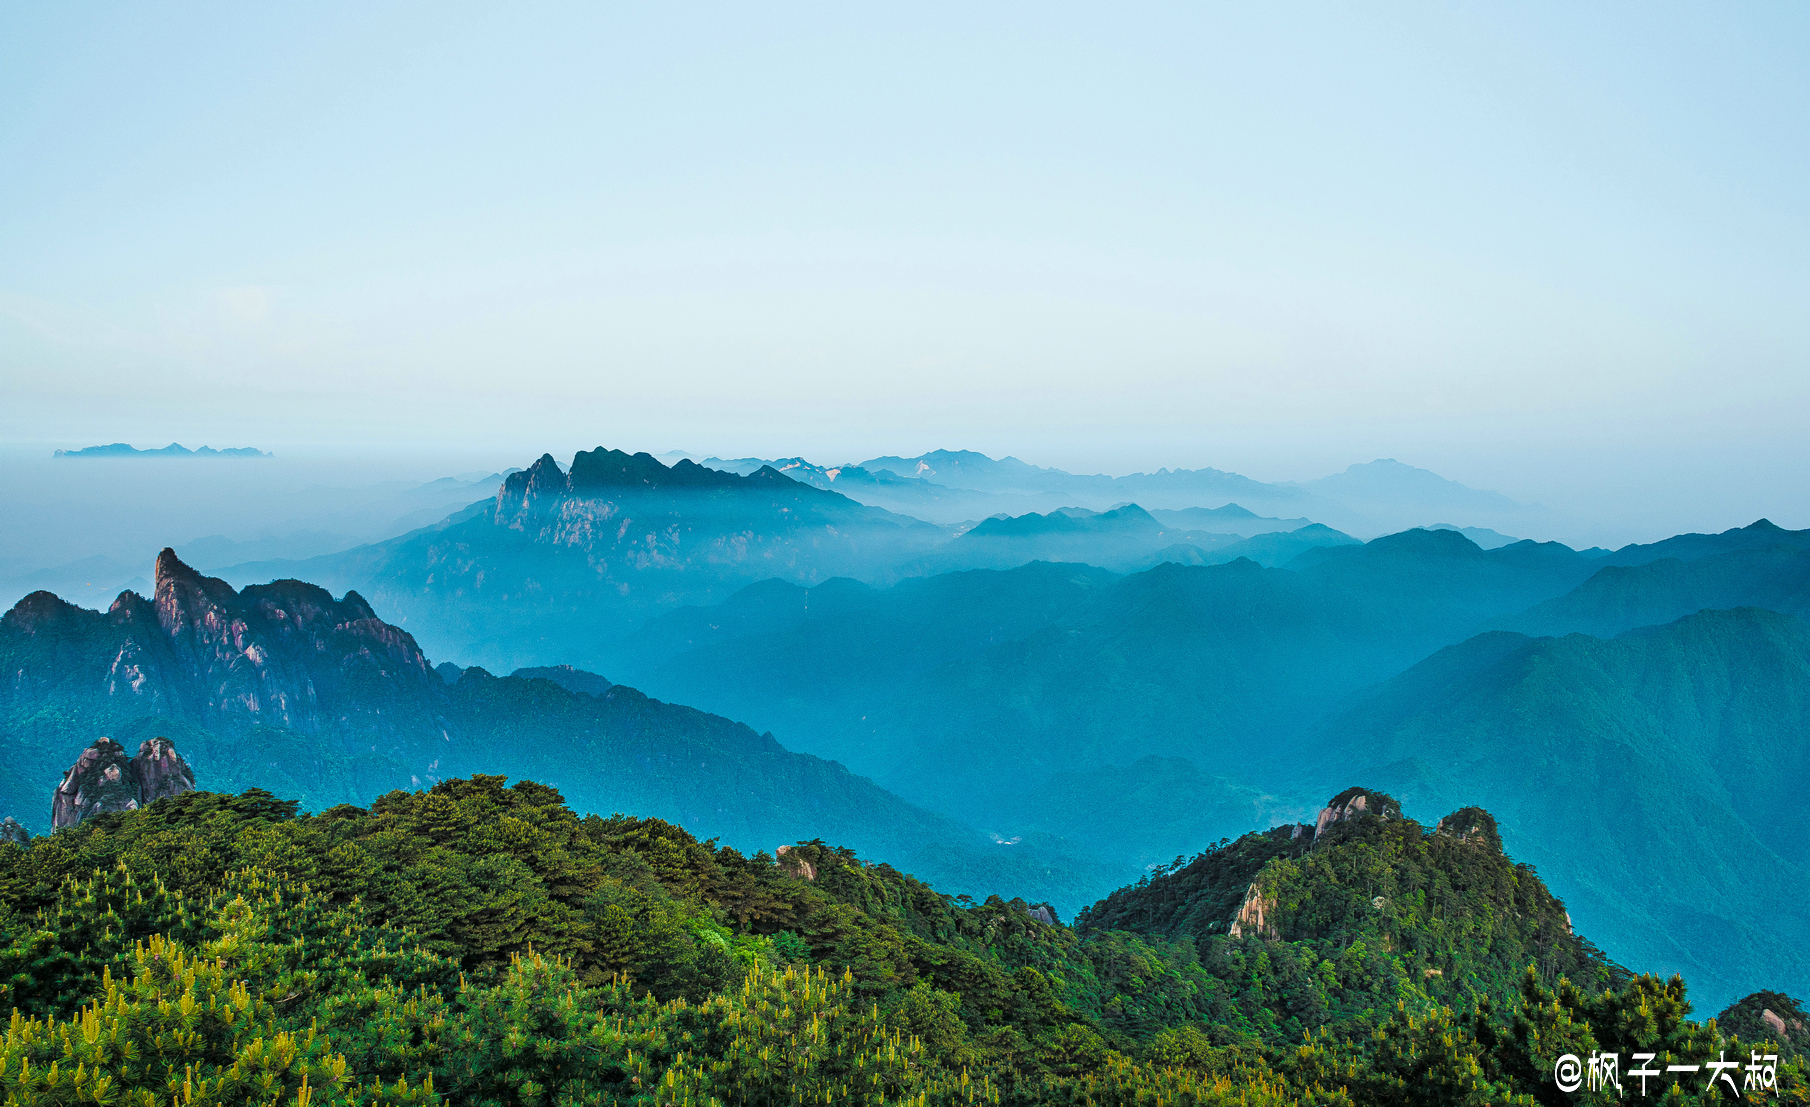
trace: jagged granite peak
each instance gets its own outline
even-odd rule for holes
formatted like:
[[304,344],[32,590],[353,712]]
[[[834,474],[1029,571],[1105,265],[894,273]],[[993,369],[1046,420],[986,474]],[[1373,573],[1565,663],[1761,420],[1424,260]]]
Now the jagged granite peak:
[[73,826],[104,812],[135,810],[160,799],[196,790],[193,772],[168,739],[157,737],[142,742],[137,755],[128,759],[124,748],[110,737],[102,737],[85,749],[65,775],[53,797],[52,827],[57,830]]
[[139,805],[144,806],[163,798],[195,791],[195,778],[191,768],[176,750],[173,743],[161,736],[143,741],[131,764],[131,771],[140,791]]
[[31,835],[26,828],[11,816],[0,819],[0,843],[6,843],[21,846],[29,845]]
[[[409,634],[378,619],[369,604],[354,591],[337,600],[323,588],[291,579],[235,590],[224,581],[196,572],[167,547],[158,557],[152,600],[124,591],[105,614],[76,607],[47,594],[29,596],[0,620],[0,636],[26,659],[0,691],[0,705],[42,702],[78,672],[103,671],[100,687],[84,686],[81,697],[100,696],[110,715],[183,715],[210,727],[221,723],[230,731],[261,723],[311,732],[346,730],[360,711],[383,715],[383,699],[412,699],[396,692],[396,684],[421,685],[432,679],[425,657]],[[406,723],[397,718],[386,720],[386,729]]]
[[683,458],[669,468],[647,452],[631,453],[600,447],[594,450],[576,452],[569,471],[562,470],[551,454],[543,454],[533,465],[508,477],[497,492],[495,513],[498,520],[535,508],[545,501],[569,495],[583,497],[606,496],[616,492],[685,489],[734,488],[759,478],[759,483],[771,483],[775,476],[787,483],[796,483],[767,467],[748,477],[708,468]]
[[52,829],[73,827],[97,814],[137,809],[140,805],[140,789],[132,770],[132,762],[123,747],[109,737],[102,737],[87,747],[66,774],[53,796]]

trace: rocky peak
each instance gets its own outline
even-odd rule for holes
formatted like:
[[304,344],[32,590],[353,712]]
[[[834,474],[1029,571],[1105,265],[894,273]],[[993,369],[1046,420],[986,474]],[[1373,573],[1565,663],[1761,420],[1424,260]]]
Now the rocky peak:
[[88,747],[65,774],[53,797],[52,825],[55,830],[72,827],[100,813],[136,809],[139,805],[139,788],[132,774],[131,760],[121,746],[110,738],[102,737]]
[[131,764],[131,771],[140,788],[140,806],[147,805],[159,799],[194,791],[195,781],[192,770],[177,752],[173,743],[162,736],[143,741]]
[[569,488],[568,478],[551,454],[544,454],[527,469],[519,470],[508,476],[497,491],[493,516],[498,523],[512,522],[522,514],[533,510],[541,501],[563,495]]
[[22,846],[28,845],[31,837],[26,828],[11,816],[6,816],[0,823],[0,843]]
[[101,737],[84,751],[65,775],[53,797],[52,829],[71,827],[104,812],[134,810],[162,798],[196,790],[192,771],[167,739],[159,737],[143,741],[136,757],[128,758],[123,747],[109,737]]
[[235,590],[224,581],[198,573],[167,548],[157,557],[154,600],[123,592],[106,614],[74,608],[47,594],[15,607],[0,623],[5,639],[34,639],[0,697],[18,704],[72,692],[106,698],[110,711],[183,716],[209,727],[224,723],[233,728],[260,723],[318,733],[323,727],[351,730],[359,713],[381,716],[386,729],[401,702],[419,703],[414,686],[427,687],[433,675],[411,635],[378,619],[369,603],[352,591],[337,601],[326,589],[292,579]]
[[3,618],[8,628],[29,634],[66,626],[76,626],[95,618],[95,613],[71,604],[50,592],[40,590],[23,597]]
[[1400,818],[1399,802],[1384,794],[1360,787],[1352,787],[1336,795],[1319,813],[1314,828],[1314,836],[1317,841],[1331,827],[1367,814],[1383,818]]
[[1502,841],[1496,820],[1487,811],[1477,807],[1465,807],[1441,819],[1435,828],[1435,834],[1455,838],[1461,842],[1471,842],[1485,845],[1498,851],[1502,850]]

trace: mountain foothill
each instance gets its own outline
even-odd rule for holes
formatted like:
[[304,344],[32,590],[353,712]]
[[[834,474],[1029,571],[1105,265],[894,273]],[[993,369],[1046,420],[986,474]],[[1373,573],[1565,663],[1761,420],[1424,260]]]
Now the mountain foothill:
[[[1810,864],[1796,814],[1810,777],[1810,536],[1768,524],[1608,551],[1505,538],[1539,511],[1387,461],[1305,485],[1267,485],[1214,469],[1089,478],[959,451],[824,467],[792,461],[662,461],[599,447],[562,466],[549,455],[506,477],[494,496],[391,540],[300,561],[247,563],[204,576],[165,549],[149,597],[126,591],[104,612],[35,592],[0,619],[0,812],[46,832],[50,789],[77,753],[104,735],[128,750],[159,737],[181,748],[206,794],[262,789],[310,812],[349,811],[494,775],[551,785],[573,812],[666,820],[713,851],[842,846],[957,895],[1046,903],[1082,935],[1133,932],[1152,942],[1289,942],[1303,973],[1346,980],[1342,949],[1385,950],[1422,983],[1412,993],[1382,988],[1379,965],[1349,965],[1366,1003],[1463,998],[1425,982],[1456,975],[1473,994],[1512,1004],[1524,968],[1616,989],[1637,973],[1681,974],[1716,1008],[1761,989],[1810,990]],[[1387,926],[1325,890],[1343,872],[1309,848],[1328,795],[1357,783],[1374,819],[1403,862],[1423,882],[1457,854],[1464,836],[1426,829],[1448,814],[1487,810],[1489,848],[1523,860],[1488,878],[1528,929],[1497,934],[1489,967],[1450,960],[1463,941],[1398,872]],[[1351,997],[1247,1027],[1255,1042],[1366,1017]],[[1422,525],[1381,530],[1417,510]]]

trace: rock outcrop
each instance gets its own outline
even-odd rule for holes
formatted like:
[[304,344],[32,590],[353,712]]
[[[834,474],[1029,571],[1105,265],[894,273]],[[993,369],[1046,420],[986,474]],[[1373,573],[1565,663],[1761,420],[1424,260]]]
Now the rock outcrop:
[[1234,939],[1249,936],[1279,939],[1280,935],[1275,919],[1275,903],[1273,898],[1265,895],[1258,883],[1252,882],[1238,911],[1231,922],[1227,932]]
[[1465,807],[1441,819],[1437,825],[1435,833],[1444,836],[1453,837],[1462,842],[1473,842],[1499,851],[1503,846],[1496,819],[1480,807]]
[[86,748],[66,774],[53,796],[52,829],[71,828],[98,814],[138,809],[158,799],[196,790],[193,772],[166,738],[153,738],[142,743],[137,756],[128,758],[123,747],[105,736]]
[[1317,841],[1333,826],[1367,814],[1383,818],[1400,818],[1400,804],[1390,796],[1354,786],[1338,794],[1319,812],[1313,831],[1313,837]]
[[1804,1005],[1788,994],[1771,991],[1760,991],[1744,997],[1720,1013],[1716,1020],[1719,1030],[1753,1042],[1772,1041],[1779,1047],[1781,1059],[1801,1058],[1810,1053],[1810,1015],[1806,1014]]
[[0,843],[7,843],[22,846],[28,845],[31,837],[26,828],[10,816],[6,816],[0,823]]
[[817,874],[817,868],[800,853],[794,851],[791,845],[781,845],[776,848],[776,859],[780,868],[808,881],[814,881]]
[[144,741],[131,763],[131,771],[139,786],[140,792],[139,805],[144,806],[160,799],[196,790],[194,775],[187,763],[176,751],[173,743],[161,736]]

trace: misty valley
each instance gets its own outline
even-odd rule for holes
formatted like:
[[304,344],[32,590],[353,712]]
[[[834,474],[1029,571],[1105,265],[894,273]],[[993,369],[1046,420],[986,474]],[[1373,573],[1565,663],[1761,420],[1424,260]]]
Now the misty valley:
[[[1307,484],[1266,484],[1214,469],[1087,477],[960,450],[826,467],[795,459],[657,457],[603,448],[383,494],[391,537],[172,543],[105,604],[30,590],[0,621],[0,916],[14,1029],[3,1077],[22,1103],[110,1102],[100,1084],[31,1083],[30,1066],[97,1073],[181,1055],[205,1102],[377,1103],[1570,1103],[1565,1057],[1674,1063],[1666,1103],[1726,1099],[1705,1061],[1739,1057],[1752,1101],[1806,1096],[1810,852],[1800,816],[1810,765],[1810,532],[1752,525],[1610,549],[1513,538],[1542,511],[1384,460]],[[56,464],[116,465],[125,447]]]

